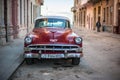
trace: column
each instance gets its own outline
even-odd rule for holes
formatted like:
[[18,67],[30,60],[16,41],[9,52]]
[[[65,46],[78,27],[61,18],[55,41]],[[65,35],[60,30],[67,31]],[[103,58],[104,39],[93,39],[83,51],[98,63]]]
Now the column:
[[80,27],[80,17],[79,19],[80,14],[79,16],[80,11],[78,9],[78,27]]
[[8,33],[8,41],[14,40],[13,39],[13,31],[12,18],[12,0],[8,0],[7,5],[8,3],[8,11],[7,16],[8,14],[7,21],[7,26],[8,28],[7,27],[8,31],[7,29]]
[[5,26],[4,23],[4,0],[0,0],[0,27],[4,27]]
[[118,15],[118,11],[117,4],[118,6],[117,2],[118,4],[118,0],[114,0],[114,12],[113,10],[114,14],[114,24],[113,22],[114,26],[117,26],[119,24],[117,23],[118,21],[117,22],[118,18],[117,20]]
[[6,35],[4,22],[4,0],[0,0],[0,45],[4,45],[6,42],[6,40],[5,35]]
[[39,4],[37,7],[37,16],[38,18],[41,14],[41,6]]
[[12,0],[12,19],[13,31],[13,35],[14,33],[13,37],[16,38],[18,37],[18,0]]

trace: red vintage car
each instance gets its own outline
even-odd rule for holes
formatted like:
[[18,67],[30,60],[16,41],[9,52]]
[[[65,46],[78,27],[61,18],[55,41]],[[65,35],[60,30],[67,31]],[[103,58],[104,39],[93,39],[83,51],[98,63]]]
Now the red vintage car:
[[72,64],[75,65],[79,65],[80,61],[80,59],[83,55],[82,50],[82,38],[80,37],[72,31],[70,24],[70,22],[68,18],[60,16],[41,16],[43,17],[38,17],[35,21],[35,23],[33,31],[26,36],[24,40],[24,57],[27,64],[31,64],[33,61],[33,59],[72,59]]

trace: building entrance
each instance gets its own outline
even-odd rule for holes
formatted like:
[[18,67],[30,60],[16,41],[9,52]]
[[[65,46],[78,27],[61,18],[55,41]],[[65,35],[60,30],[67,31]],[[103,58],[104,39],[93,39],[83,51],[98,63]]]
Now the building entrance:
[[[119,5],[118,16],[118,28],[117,33],[119,33],[120,35],[120,7]],[[119,2],[119,4],[120,4],[120,3]]]
[[6,36],[5,34],[6,42],[8,42],[8,29],[7,25],[8,27],[7,22],[7,0],[4,0],[4,20],[5,28],[5,32]]

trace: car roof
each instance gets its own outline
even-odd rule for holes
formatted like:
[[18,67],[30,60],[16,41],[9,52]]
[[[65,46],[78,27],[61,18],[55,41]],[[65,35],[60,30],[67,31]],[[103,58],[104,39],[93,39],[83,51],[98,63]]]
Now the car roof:
[[39,16],[41,17],[37,17],[35,20],[35,21],[39,19],[48,18],[53,18],[60,19],[64,19],[69,21],[69,18],[62,16]]

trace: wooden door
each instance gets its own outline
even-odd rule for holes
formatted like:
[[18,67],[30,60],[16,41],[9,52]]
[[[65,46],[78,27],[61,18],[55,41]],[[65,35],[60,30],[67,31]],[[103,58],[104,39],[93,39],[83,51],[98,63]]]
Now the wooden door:
[[94,25],[93,30],[97,29],[96,28],[96,8],[94,8]]
[[17,8],[18,5],[17,4],[18,0],[12,0],[12,18],[13,30],[13,35],[14,39],[18,37],[18,6]]
[[120,10],[118,10],[118,32],[120,35]]
[[6,36],[5,34],[6,42],[8,42],[8,33],[7,20],[7,0],[4,0],[4,18],[5,30]]

